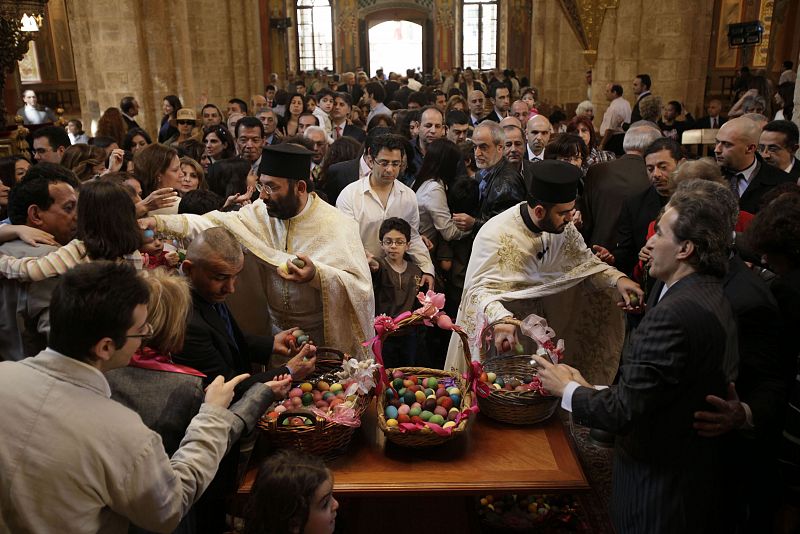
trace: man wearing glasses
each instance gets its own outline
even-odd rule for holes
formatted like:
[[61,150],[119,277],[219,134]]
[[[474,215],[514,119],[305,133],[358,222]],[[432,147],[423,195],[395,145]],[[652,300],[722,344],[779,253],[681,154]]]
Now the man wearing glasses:
[[[253,302],[248,302],[248,313],[257,315],[260,311],[269,316],[273,335],[292,327],[301,327],[318,346],[330,346],[359,357],[367,357],[367,350],[359,343],[373,335],[374,301],[370,273],[356,223],[309,191],[312,152],[296,144],[284,143],[278,145],[263,147],[256,186],[260,199],[236,212],[212,212],[205,215],[167,215],[144,219],[142,225],[179,238],[192,240],[208,228],[219,226],[227,228],[248,251],[245,260],[245,270],[254,269],[263,296],[257,296],[257,287],[242,287],[241,292],[251,295]],[[245,123],[240,121],[240,136]],[[273,361],[275,367],[284,361]]]
[[226,383],[220,375],[207,387],[204,402],[188,427],[181,445],[171,458],[166,455],[160,436],[145,426],[138,414],[110,398],[111,392],[103,373],[126,366],[153,329],[146,321],[149,289],[131,265],[108,262],[96,262],[76,267],[60,277],[50,307],[51,329],[47,349],[20,362],[0,362],[0,401],[2,405],[0,443],[0,524],[8,532],[127,532],[129,521],[144,529],[170,533],[211,482],[230,441],[235,441],[245,428],[245,421],[254,421],[274,399],[269,386],[257,384],[229,410],[234,387],[249,375],[239,375]]
[[765,125],[760,136],[758,150],[765,163],[778,168],[789,174],[795,180],[800,179],[800,161],[794,155],[798,149],[798,127],[793,122],[785,120],[775,120]]
[[419,212],[416,193],[397,179],[403,166],[404,150],[404,142],[399,136],[392,134],[377,137],[369,148],[367,161],[371,168],[370,174],[361,178],[345,187],[337,198],[336,207],[357,222],[363,246],[369,257],[384,257],[379,238],[379,229],[384,220],[391,217],[397,217],[408,222],[412,228],[408,254],[423,273],[421,286],[427,284],[429,289],[433,289],[433,277],[434,269],[428,250],[419,234]]

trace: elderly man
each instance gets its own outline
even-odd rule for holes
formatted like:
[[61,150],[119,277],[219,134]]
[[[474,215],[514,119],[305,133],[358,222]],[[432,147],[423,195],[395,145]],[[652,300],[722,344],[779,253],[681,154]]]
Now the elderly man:
[[57,119],[53,111],[48,107],[38,105],[36,93],[32,90],[28,89],[23,92],[23,99],[24,105],[18,109],[16,114],[23,117],[23,124],[28,125],[36,125],[46,123],[54,123]]
[[318,181],[322,163],[328,151],[329,145],[325,130],[319,126],[308,126],[302,135],[314,145],[314,154],[311,159],[311,176],[315,183]]
[[729,492],[724,485],[722,454],[727,443],[701,437],[693,426],[695,412],[706,408],[706,394],[726,398],[727,385],[736,371],[735,321],[723,291],[722,279],[726,271],[733,232],[733,220],[728,209],[720,209],[720,196],[727,194],[731,206],[736,204],[723,185],[701,180],[682,182],[657,224],[657,232],[646,243],[652,257],[648,273],[663,283],[652,292],[644,318],[633,334],[623,356],[617,385],[602,389],[590,385],[600,381],[583,378],[578,370],[535,356],[543,385],[550,394],[562,397],[561,407],[571,412],[577,422],[617,433],[610,511],[616,532],[623,533],[725,532],[722,508]]
[[471,231],[474,236],[486,222],[496,215],[525,199],[527,195],[526,184],[514,165],[503,158],[505,136],[502,128],[496,122],[486,121],[476,127],[472,137],[476,165],[479,170],[476,177],[479,181],[480,203],[479,215],[475,218],[465,213],[455,213],[452,218],[460,231]]
[[519,121],[521,125],[526,125],[530,117],[531,111],[528,105],[525,101],[519,100],[515,100],[511,106],[510,115],[514,117]]
[[[642,294],[638,286],[621,273],[601,261],[588,249],[572,223],[578,182],[582,174],[579,168],[557,160],[546,160],[532,166],[533,179],[530,193],[523,197],[528,202],[518,202],[485,223],[476,236],[466,274],[463,296],[457,320],[472,336],[472,354],[478,355],[482,327],[513,315],[522,320],[532,313],[545,316],[564,339],[574,362],[591,367],[590,375],[610,380],[614,376],[624,332],[622,317],[611,297],[617,294],[629,305],[631,293]],[[508,352],[520,342],[512,325],[498,325],[494,331],[495,346],[499,353]],[[462,348],[457,336],[451,340],[445,367],[464,368]]]
[[119,106],[128,130],[135,128],[140,128],[140,127],[134,118],[138,116],[140,107],[138,102],[134,96],[126,96],[121,99]]
[[544,152],[545,148],[549,142],[552,132],[552,126],[548,118],[543,115],[534,115],[528,119],[526,124],[527,140],[527,159],[532,162],[538,162],[544,160]]
[[[367,357],[367,351],[359,343],[373,334],[374,304],[370,272],[359,235],[358,224],[309,191],[309,170],[313,152],[292,143],[264,147],[259,168],[259,183],[260,199],[236,212],[212,212],[202,216],[191,215],[159,216],[144,220],[144,224],[160,232],[191,240],[204,230],[213,226],[224,226],[249,250],[248,259],[256,263],[269,317],[275,334],[290,327],[299,326],[319,345],[332,346],[358,357]],[[320,239],[320,229],[325,229],[324,239]]]
[[791,177],[781,169],[765,163],[757,149],[761,132],[760,127],[753,121],[745,117],[739,117],[726,122],[719,130],[716,137],[715,154],[717,163],[721,168],[739,202],[740,209],[754,214],[759,212],[761,200],[768,191],[778,185],[794,181]]

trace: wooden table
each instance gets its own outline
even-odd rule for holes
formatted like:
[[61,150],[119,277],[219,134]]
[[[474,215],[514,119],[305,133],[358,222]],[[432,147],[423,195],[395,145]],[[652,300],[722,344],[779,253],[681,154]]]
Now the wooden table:
[[[334,476],[334,490],[337,495],[366,496],[479,494],[493,492],[543,492],[588,490],[589,486],[572,446],[558,417],[552,417],[546,422],[531,426],[516,426],[499,423],[479,414],[472,422],[467,434],[440,446],[427,449],[409,449],[388,443],[376,423],[374,403],[365,415],[360,431],[356,433],[347,453],[329,464]],[[251,462],[238,494],[249,494],[256,476],[258,464]]]
[[[557,416],[535,426],[516,426],[499,423],[479,414],[475,417],[467,434],[442,445],[428,449],[408,449],[388,442],[377,426],[374,401],[364,416],[361,429],[355,434],[349,451],[329,464],[334,477],[334,492],[341,505],[337,520],[337,532],[390,534],[395,532],[408,534],[408,521],[387,520],[387,512],[396,519],[412,512],[415,525],[424,525],[429,530],[478,534],[480,530],[475,501],[477,495],[508,493],[580,492],[588,490],[589,486],[563,425]],[[238,492],[236,507],[240,509],[251,491],[263,453],[257,447]]]

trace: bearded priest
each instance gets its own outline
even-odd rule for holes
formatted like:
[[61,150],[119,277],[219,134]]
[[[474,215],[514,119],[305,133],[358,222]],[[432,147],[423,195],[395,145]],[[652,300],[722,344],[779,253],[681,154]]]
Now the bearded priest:
[[[637,284],[593,254],[572,222],[581,170],[575,166],[556,160],[545,160],[532,167],[532,184],[527,201],[514,206],[490,219],[477,234],[466,273],[465,286],[456,322],[470,334],[472,359],[478,359],[483,327],[513,316],[521,320],[532,313],[544,317],[565,342],[565,362],[592,376],[610,383],[616,373],[624,337],[623,309],[637,312],[644,294]],[[494,327],[494,343],[484,347],[492,354],[518,350],[527,353],[536,352],[530,340],[518,338],[515,325],[499,324]],[[461,338],[452,336],[444,369],[455,368],[464,371]],[[528,347],[519,347],[519,342],[528,343]]]
[[373,336],[374,300],[369,269],[357,222],[346,216],[309,190],[312,152],[296,144],[281,144],[264,147],[256,187],[260,193],[259,199],[235,212],[214,211],[203,215],[168,215],[145,218],[142,225],[163,234],[189,241],[207,228],[218,226],[227,228],[247,250],[248,259],[257,261],[259,287],[239,288],[243,292],[262,291],[266,301],[273,334],[292,327],[301,327],[318,346],[334,347],[362,359],[369,355],[360,342]]

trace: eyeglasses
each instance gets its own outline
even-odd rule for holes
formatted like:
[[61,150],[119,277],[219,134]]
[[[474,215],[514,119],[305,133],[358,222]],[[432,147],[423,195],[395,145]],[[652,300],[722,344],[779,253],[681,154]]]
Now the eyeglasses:
[[179,120],[178,119],[177,124],[182,125],[194,125],[194,122],[196,121],[188,120]]
[[273,190],[267,185],[261,183],[257,181],[255,185],[256,190],[261,194],[265,194],[269,196],[273,195]]
[[375,162],[378,166],[386,168],[387,167],[393,167],[397,168],[401,167],[402,163],[402,161],[395,161],[379,160],[375,160]]
[[154,329],[150,323],[144,323],[145,333],[140,334],[126,335],[125,338],[135,338],[146,339],[151,337],[154,333]]
[[763,153],[764,152],[769,152],[774,154],[785,150],[789,151],[786,148],[778,145],[764,145],[758,144],[758,151]]
[[404,239],[398,239],[394,240],[390,239],[385,239],[380,242],[385,246],[390,248],[393,244],[394,245],[401,247],[406,245],[407,241]]

